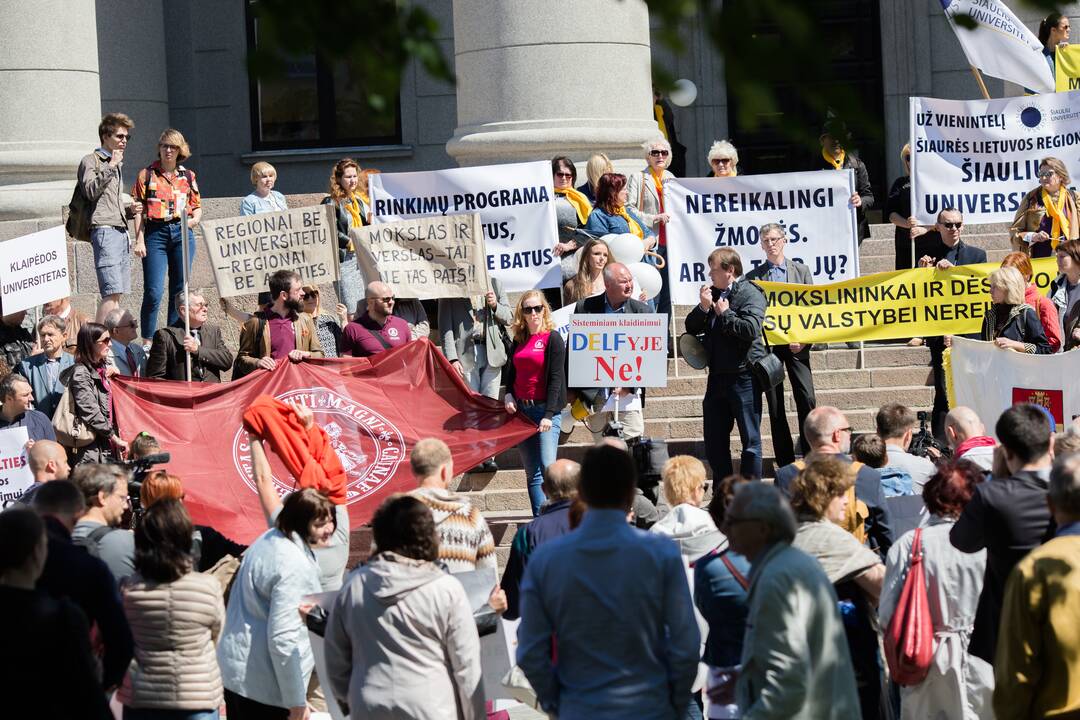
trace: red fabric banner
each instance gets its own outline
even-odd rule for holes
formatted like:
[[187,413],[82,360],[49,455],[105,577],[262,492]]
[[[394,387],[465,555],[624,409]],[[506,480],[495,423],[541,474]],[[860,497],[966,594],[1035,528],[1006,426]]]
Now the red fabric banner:
[[[192,383],[141,378],[114,378],[112,385],[114,411],[122,437],[129,439],[142,430],[154,435],[172,458],[166,469],[182,478],[186,505],[195,522],[210,525],[236,541],[249,543],[267,528],[250,473],[250,450],[241,417],[253,399],[262,394],[311,407],[316,421],[330,437],[347,473],[347,501],[353,529],[367,522],[381,502],[392,493],[409,491],[416,486],[407,458],[417,440],[434,436],[448,443],[458,473],[510,447],[536,432],[536,426],[520,415],[508,416],[499,402],[471,392],[451,366],[429,341],[423,339],[368,358],[317,359],[300,363],[280,362],[273,372],[258,370],[237,382],[218,384]],[[270,453],[275,483],[281,493],[291,492],[295,483],[276,456]]]

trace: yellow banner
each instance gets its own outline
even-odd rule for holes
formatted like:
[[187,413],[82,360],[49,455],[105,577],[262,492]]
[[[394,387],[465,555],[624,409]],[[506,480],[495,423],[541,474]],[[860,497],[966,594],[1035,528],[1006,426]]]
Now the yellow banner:
[[1080,45],[1068,45],[1056,48],[1055,67],[1056,92],[1065,92],[1080,89]]
[[[772,344],[848,342],[976,333],[980,331],[985,310],[989,303],[989,275],[1001,266],[998,262],[953,267],[943,271],[934,267],[878,273],[828,285],[802,285],[761,281],[757,283],[765,292],[768,302],[765,324],[767,338]],[[1057,274],[1055,258],[1032,260],[1036,285],[1043,295]]]

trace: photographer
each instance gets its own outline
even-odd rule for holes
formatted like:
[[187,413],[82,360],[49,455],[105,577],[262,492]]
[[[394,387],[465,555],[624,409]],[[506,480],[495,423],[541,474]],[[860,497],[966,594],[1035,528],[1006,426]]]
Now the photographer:
[[[887,467],[882,470],[882,476],[889,469],[895,468],[910,476],[911,482],[910,494],[921,495],[923,487],[936,472],[936,468],[932,460],[909,452],[917,421],[915,412],[900,403],[888,403],[880,408],[876,416],[876,424],[877,434],[885,444],[888,457]],[[942,455],[934,445],[924,449],[932,459],[937,459]]]

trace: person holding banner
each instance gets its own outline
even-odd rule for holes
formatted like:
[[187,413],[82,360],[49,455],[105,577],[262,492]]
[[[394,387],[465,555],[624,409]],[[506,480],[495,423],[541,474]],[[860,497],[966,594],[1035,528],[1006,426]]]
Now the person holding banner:
[[111,348],[111,337],[104,326],[96,323],[86,323],[80,329],[73,366],[61,374],[61,381],[69,387],[72,398],[74,417],[92,431],[94,437],[89,445],[75,449],[74,465],[110,462],[127,452],[128,445],[113,428],[112,410],[110,392],[111,378],[118,371],[107,363]]
[[322,200],[322,204],[331,204],[335,207],[337,236],[339,252],[339,279],[334,284],[339,301],[345,305],[350,315],[354,313],[359,313],[364,283],[356,258],[355,248],[349,234],[350,229],[359,228],[367,224],[365,209],[361,206],[359,188],[360,167],[356,161],[351,158],[344,158],[335,164],[330,177],[329,186],[329,195]]
[[854,170],[856,192],[850,197],[850,204],[855,207],[859,231],[858,236],[860,243],[871,235],[866,211],[873,207],[875,201],[866,166],[854,151],[849,153],[845,148],[845,143],[850,144],[850,134],[844,124],[833,119],[826,124],[824,132],[820,137],[821,149],[821,158],[824,162],[824,168],[842,171],[848,169]]
[[706,393],[703,402],[703,426],[706,451],[714,478],[725,478],[733,472],[730,444],[731,427],[737,423],[742,447],[740,476],[760,479],[762,470],[762,446],[760,432],[762,392],[755,382],[751,369],[752,363],[765,356],[762,327],[766,310],[766,299],[759,287],[751,282],[736,282],[743,274],[742,259],[734,249],[722,247],[714,250],[708,257],[710,286],[701,286],[700,300],[684,321],[688,333],[704,336],[703,342],[709,357],[709,370]]
[[904,145],[901,151],[901,157],[905,171],[904,175],[895,180],[889,192],[884,211],[887,218],[895,227],[894,234],[895,268],[897,270],[913,268],[913,252],[912,241],[927,232],[926,228],[919,225],[912,213],[911,202],[911,185],[910,170],[911,148],[909,143]]
[[408,323],[403,319],[394,315],[395,296],[389,285],[379,281],[375,281],[368,284],[366,291],[366,299],[367,309],[346,325],[343,332],[341,350],[342,356],[361,357],[369,357],[392,348],[401,346],[410,341],[410,329]]
[[[803,263],[785,258],[784,249],[787,243],[786,232],[780,224],[770,223],[760,227],[759,238],[767,257],[767,261],[746,274],[747,281],[760,280],[811,285],[813,281],[810,271]],[[810,452],[809,445],[801,430],[806,418],[816,405],[815,393],[811,369],[810,346],[796,343],[785,346],[775,346],[772,350],[785,365],[798,415],[800,453],[804,456]],[[770,425],[777,467],[795,462],[794,446],[787,420],[784,399],[784,382],[780,383],[765,392],[770,418]]]
[[518,301],[510,331],[513,341],[508,368],[504,405],[507,413],[515,414],[520,408],[523,414],[538,425],[538,433],[520,443],[519,448],[527,482],[533,517],[538,516],[546,499],[542,489],[544,469],[555,461],[561,424],[561,412],[566,403],[565,373],[566,361],[566,347],[562,336],[556,331],[549,306],[541,290],[529,290]]
[[[146,376],[171,380],[193,380],[198,382],[221,383],[221,375],[232,367],[234,356],[222,339],[220,328],[207,322],[208,314],[208,305],[202,296],[190,291],[186,296],[182,290],[175,300],[180,318],[175,324],[156,330],[147,365]],[[191,377],[188,376],[187,353],[191,355]],[[185,318],[190,332],[185,332]]]
[[1075,193],[1070,189],[1071,179],[1064,162],[1054,156],[1042,159],[1039,171],[1039,186],[1028,193],[1021,202],[1010,228],[1010,241],[1014,250],[1025,252],[1034,258],[1049,257],[1062,240],[1074,240],[1080,238],[1080,217],[1077,212],[1077,199]]
[[[664,183],[676,177],[666,169],[671,160],[671,145],[667,140],[661,137],[646,142],[643,147],[646,153],[647,168],[629,176],[627,190],[630,204],[635,207],[657,235],[657,252],[666,262],[667,252],[666,225],[670,216],[665,212],[664,195]],[[662,282],[660,291],[657,295],[655,305],[657,313],[670,314],[670,291],[666,267],[659,269]]]
[[[169,127],[161,134],[158,144],[158,160],[139,172],[132,190],[133,199],[143,204],[143,212],[135,217],[135,255],[142,258],[144,288],[140,319],[144,346],[149,346],[158,325],[158,314],[164,290],[165,275],[168,270],[168,307],[166,324],[174,324],[178,318],[174,297],[182,290],[185,273],[189,274],[196,250],[193,229],[200,221],[202,212],[200,193],[194,172],[180,164],[192,155],[188,143],[178,130]],[[185,202],[188,219],[186,228],[180,228],[181,212],[180,202]],[[182,232],[188,235],[188,258],[183,258]]]
[[299,362],[309,357],[322,357],[323,353],[314,323],[309,315],[303,311],[301,279],[297,273],[286,270],[279,270],[270,276],[268,283],[272,302],[249,318],[243,325],[240,335],[238,351],[233,371],[233,380],[245,376],[257,368],[270,371],[275,369],[277,361],[287,359],[293,362]]
[[1060,321],[1064,352],[1080,346],[1080,240],[1071,240],[1060,244],[1056,251],[1057,264],[1060,275],[1051,283],[1049,295],[1057,308]]
[[989,276],[991,304],[984,317],[980,340],[993,342],[998,348],[1030,354],[1052,354],[1051,348],[1035,310],[1024,302],[1025,283],[1019,271],[1014,267],[1005,266],[995,271]]
[[709,164],[712,169],[710,173],[710,177],[735,177],[738,173],[737,167],[739,160],[737,151],[733,144],[727,140],[713,142],[707,156]]
[[1039,290],[1032,281],[1033,275],[1033,270],[1029,257],[1023,252],[1014,252],[1009,254],[1002,260],[1001,267],[1014,267],[1019,271],[1025,283],[1025,291],[1024,302],[1037,311],[1038,317],[1050,346],[1052,354],[1060,351],[1062,343],[1061,328],[1056,307],[1050,298],[1039,294]]
[[344,304],[338,303],[336,307],[336,315],[323,312],[321,306],[321,294],[319,288],[313,285],[306,285],[302,287],[304,312],[311,316],[315,324],[318,337],[323,349],[324,357],[338,357],[341,344],[342,328],[348,323],[350,313]]
[[240,212],[241,216],[253,215],[258,213],[283,211],[288,209],[287,201],[281,193],[273,189],[276,182],[277,174],[276,170],[269,162],[261,161],[254,164],[251,169],[250,177],[255,190],[241,201]]

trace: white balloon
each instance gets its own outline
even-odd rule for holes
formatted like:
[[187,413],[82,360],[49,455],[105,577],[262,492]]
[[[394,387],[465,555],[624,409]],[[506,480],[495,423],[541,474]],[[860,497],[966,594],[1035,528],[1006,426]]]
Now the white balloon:
[[681,79],[676,81],[675,86],[669,94],[669,98],[672,104],[682,107],[688,106],[695,101],[697,94],[697,89],[695,84],[688,79]]
[[644,254],[644,245],[642,240],[635,235],[626,232],[625,234],[615,235],[612,239],[607,241],[610,253],[613,260],[627,265],[640,261]]
[[653,299],[659,294],[662,284],[662,279],[660,273],[655,266],[644,262],[637,262],[628,264],[628,268],[635,279],[636,283],[645,294],[647,299]]
[[620,235],[613,233],[609,233],[599,237],[599,239],[606,243],[610,243],[614,239]]

